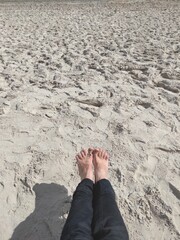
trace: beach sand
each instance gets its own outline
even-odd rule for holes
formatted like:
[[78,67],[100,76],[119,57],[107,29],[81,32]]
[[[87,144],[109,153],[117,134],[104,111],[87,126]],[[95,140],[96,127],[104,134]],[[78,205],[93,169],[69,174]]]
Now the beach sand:
[[109,178],[116,192],[118,206],[123,216],[132,240],[180,240],[180,45],[179,39],[180,25],[180,1],[97,1],[15,2],[1,1],[0,6],[0,204],[0,240],[58,240],[69,210],[73,192],[80,180],[74,155],[84,147],[103,147],[110,153],[110,169]]

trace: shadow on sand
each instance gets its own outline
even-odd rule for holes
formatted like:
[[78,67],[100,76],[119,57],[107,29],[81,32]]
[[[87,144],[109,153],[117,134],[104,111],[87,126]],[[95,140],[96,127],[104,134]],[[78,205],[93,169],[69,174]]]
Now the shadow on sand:
[[10,240],[59,240],[61,234],[62,228],[66,220],[60,217],[69,210],[71,198],[68,195],[67,189],[63,186],[53,183],[49,184],[43,183],[41,184],[37,184],[33,187],[36,197],[35,204],[35,208],[33,212],[22,222],[17,226]]

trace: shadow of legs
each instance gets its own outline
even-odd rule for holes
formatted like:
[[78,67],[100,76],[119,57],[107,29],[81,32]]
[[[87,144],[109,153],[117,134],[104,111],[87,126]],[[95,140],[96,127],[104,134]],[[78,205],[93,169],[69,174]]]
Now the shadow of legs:
[[33,188],[36,196],[35,203],[35,208],[33,212],[26,219],[17,226],[10,240],[59,240],[61,233],[65,220],[60,218],[63,214],[69,210],[70,204],[70,197],[68,197],[68,193],[66,188],[57,184],[52,183],[50,184],[43,183],[41,184],[36,184]]

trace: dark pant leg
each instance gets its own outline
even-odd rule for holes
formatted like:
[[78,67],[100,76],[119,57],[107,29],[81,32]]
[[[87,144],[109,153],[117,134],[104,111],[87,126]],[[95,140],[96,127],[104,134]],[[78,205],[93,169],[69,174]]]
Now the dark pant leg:
[[73,199],[68,217],[62,232],[61,239],[62,240],[92,240],[92,232],[91,228],[93,213],[92,203],[93,199],[93,183],[94,182],[89,179],[85,179],[81,181],[81,183],[77,186],[76,190],[73,195]]
[[117,204],[115,200],[115,194],[113,189],[109,181],[105,179],[102,179],[95,184],[94,189],[94,193],[93,206],[94,212],[92,225],[93,233],[94,240],[127,240],[129,239],[127,230],[119,210]]

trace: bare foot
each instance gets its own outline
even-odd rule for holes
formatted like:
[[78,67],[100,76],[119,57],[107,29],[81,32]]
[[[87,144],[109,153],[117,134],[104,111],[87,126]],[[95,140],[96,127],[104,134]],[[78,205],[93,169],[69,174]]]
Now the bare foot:
[[106,151],[102,149],[94,149],[93,152],[93,160],[95,176],[95,181],[97,182],[102,179],[108,179],[108,161],[109,157]]
[[82,180],[86,178],[91,179],[93,181],[94,181],[93,170],[93,165],[92,161],[93,161],[92,149],[89,148],[88,151],[84,149],[78,154],[77,153],[76,158],[78,165],[79,170],[79,174],[81,178],[81,180]]

